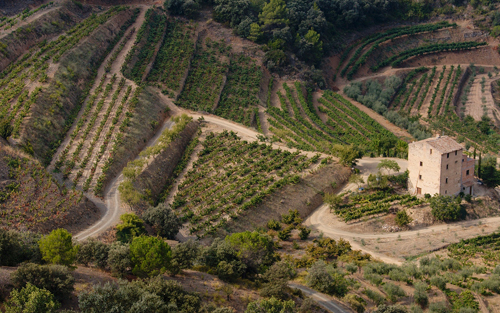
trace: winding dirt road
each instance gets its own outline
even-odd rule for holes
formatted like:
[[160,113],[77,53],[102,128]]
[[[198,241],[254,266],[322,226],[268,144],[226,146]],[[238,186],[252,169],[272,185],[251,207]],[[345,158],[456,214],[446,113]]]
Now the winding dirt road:
[[298,289],[310,297],[315,301],[322,307],[327,310],[334,313],[351,313],[352,311],[344,307],[343,305],[336,301],[331,297],[327,295],[299,284],[293,283],[289,283],[288,286],[294,289]]

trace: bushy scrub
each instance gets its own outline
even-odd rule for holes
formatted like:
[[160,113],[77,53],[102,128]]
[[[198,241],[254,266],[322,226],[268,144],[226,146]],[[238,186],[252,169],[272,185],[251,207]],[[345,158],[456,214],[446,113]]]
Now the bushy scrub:
[[367,80],[365,83],[357,82],[345,87],[344,92],[347,96],[360,102],[364,105],[376,111],[381,114],[387,113],[387,108],[391,99],[402,82],[402,79],[396,76],[390,76],[384,81],[383,85],[375,80]]
[[348,287],[348,281],[344,278],[344,274],[335,269],[334,269],[332,265],[327,265],[323,260],[319,260],[308,270],[308,274],[306,277],[306,281],[309,286],[321,292],[338,296],[343,296],[347,293]]

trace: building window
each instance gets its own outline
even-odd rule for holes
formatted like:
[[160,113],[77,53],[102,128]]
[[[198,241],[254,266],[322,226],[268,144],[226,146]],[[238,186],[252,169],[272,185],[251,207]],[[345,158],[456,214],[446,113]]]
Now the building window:
[[447,158],[449,158],[449,153],[447,153]]
[[448,181],[448,178],[446,178],[445,182],[447,185]]
[[432,149],[430,149],[430,154],[432,154]]
[[457,152],[459,151],[455,151],[455,155],[457,155]]
[[464,159],[462,159],[462,162],[464,162]]
[[468,176],[470,172],[470,170],[467,170],[466,172],[466,176]]
[[422,175],[419,175],[419,179],[422,180]]
[[445,190],[445,194],[447,194],[447,190]]
[[420,162],[420,166],[423,166],[423,162],[421,160]]
[[446,168],[448,171],[449,166],[447,163]]

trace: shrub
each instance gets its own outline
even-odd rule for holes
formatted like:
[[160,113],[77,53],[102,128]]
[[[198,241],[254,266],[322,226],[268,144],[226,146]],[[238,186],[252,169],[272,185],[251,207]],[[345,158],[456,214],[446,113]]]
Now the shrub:
[[261,290],[261,295],[265,297],[275,297],[279,299],[286,299],[288,296],[286,292],[288,289],[288,281],[296,276],[296,272],[290,263],[286,262],[279,262],[272,265],[262,276],[262,280],[264,283]]
[[132,265],[130,257],[130,251],[129,244],[125,244],[118,241],[111,244],[108,255],[108,264],[113,274],[117,276],[122,277]]
[[176,273],[183,269],[187,269],[193,267],[194,263],[198,258],[200,254],[200,245],[196,241],[190,239],[190,240],[179,244],[173,247],[172,249],[171,272]]
[[309,256],[316,259],[333,259],[346,254],[351,251],[351,246],[349,242],[344,240],[340,238],[337,243],[334,239],[328,238],[323,238],[319,239],[315,239],[312,244],[311,244],[306,247],[306,251]]
[[429,306],[429,311],[433,313],[449,313],[450,311],[450,310],[447,305],[446,302],[434,302],[436,303],[431,303]]
[[63,229],[57,229],[52,231],[49,235],[44,236],[39,242],[40,251],[41,251],[43,259],[47,262],[55,264],[67,265],[68,266],[73,264],[75,257],[77,253],[77,247],[74,247],[72,241],[72,236],[67,230]]
[[371,274],[365,273],[364,276],[364,278],[368,280],[371,284],[375,286],[379,286],[382,282],[383,281],[383,277],[377,274]]
[[407,313],[407,308],[401,305],[387,305],[381,304],[383,305],[378,306],[374,313]]
[[362,292],[369,298],[378,306],[384,303],[385,301],[385,297],[381,294],[377,292],[370,289],[368,289],[364,288],[366,289]]
[[286,228],[280,231],[279,231],[277,235],[280,240],[284,241],[288,240],[291,236],[291,229],[290,227],[286,227]]
[[417,283],[415,286],[415,291],[413,296],[414,298],[415,303],[421,306],[422,307],[426,307],[428,304],[427,286],[423,283]]
[[347,293],[348,288],[348,284],[346,280],[343,275],[339,272],[330,267],[323,261],[319,260],[310,268],[306,277],[306,281],[309,286],[317,290],[325,293],[342,297]]
[[47,290],[57,298],[57,299],[62,300],[68,297],[74,289],[75,279],[66,267],[58,265],[39,265],[31,263],[23,263],[16,271],[11,274],[11,278],[13,285],[17,288],[24,288],[28,283],[33,285],[38,288]]
[[273,219],[272,219],[268,221],[267,226],[269,229],[277,231],[281,230],[282,227],[280,222]]
[[245,312],[246,313],[259,313],[272,312],[289,313],[293,313],[295,306],[295,302],[291,300],[285,301],[277,299],[273,297],[269,299],[263,299],[252,302],[249,303]]
[[130,245],[130,259],[133,266],[132,272],[138,276],[154,276],[165,272],[170,263],[172,253],[169,245],[162,240],[156,237],[144,236],[134,237]]
[[151,225],[158,236],[161,236],[169,239],[173,239],[177,234],[182,226],[182,222],[180,220],[169,206],[164,203],[162,203],[155,207],[150,207],[146,210],[142,216],[145,222]]
[[397,300],[401,297],[407,296],[406,295],[406,294],[402,288],[394,284],[390,283],[386,283],[383,287],[383,290],[387,293],[388,297],[391,302],[397,302]]
[[431,208],[431,212],[434,217],[438,220],[443,221],[455,221],[464,218],[466,213],[465,210],[456,199],[461,199],[459,198],[454,198],[450,196],[436,195],[429,200]]
[[121,223],[116,226],[117,231],[116,232],[117,240],[125,243],[127,242],[131,242],[133,238],[142,235],[146,233],[145,228],[142,220],[138,216],[133,213],[127,213],[120,216]]
[[352,309],[358,313],[362,313],[365,311],[365,307],[364,306],[366,303],[362,298],[356,295],[352,294],[349,294],[344,297],[344,301],[345,301],[350,305]]
[[232,281],[240,277],[245,272],[246,268],[245,264],[242,263],[237,256],[237,251],[227,242],[218,238],[216,238],[209,247],[204,250],[201,257],[202,262],[218,275],[222,279],[226,281]]
[[398,226],[403,227],[411,223],[413,220],[409,215],[406,210],[401,210],[403,211],[398,211],[396,215],[395,221]]
[[389,278],[394,281],[396,281],[409,282],[410,280],[407,274],[402,270],[398,268],[394,269],[389,272]]
[[281,218],[283,223],[289,225],[295,222],[297,218],[300,218],[300,213],[299,215],[298,210],[289,210],[288,214],[283,214]]
[[13,290],[10,294],[9,300],[6,302],[5,307],[6,313],[50,313],[55,312],[61,306],[54,298],[54,296],[49,291],[39,288],[29,283],[20,290]]
[[87,266],[91,264],[102,269],[103,269],[107,266],[108,260],[109,246],[99,241],[94,239],[90,239],[81,245],[76,256],[76,261],[80,264]]
[[301,227],[300,229],[299,236],[301,240],[307,240],[307,237],[308,239],[310,232],[311,234],[311,229],[310,229],[306,227]]
[[260,273],[266,270],[268,266],[272,265],[275,260],[275,246],[270,236],[256,232],[257,231],[252,232],[246,231],[247,232],[235,233],[225,238],[225,239],[237,253],[236,255],[247,268],[247,271],[251,273]]
[[19,254],[20,246],[19,241],[20,237],[18,233],[13,231],[8,231],[0,228],[0,265],[7,266],[14,266],[18,264],[21,260]]
[[447,283],[446,279],[441,276],[434,276],[430,278],[430,283],[435,286],[439,289],[441,290],[445,290],[446,288],[446,283]]
[[353,274],[357,272],[358,270],[358,265],[357,265],[354,263],[350,263],[346,264],[346,269],[349,273]]

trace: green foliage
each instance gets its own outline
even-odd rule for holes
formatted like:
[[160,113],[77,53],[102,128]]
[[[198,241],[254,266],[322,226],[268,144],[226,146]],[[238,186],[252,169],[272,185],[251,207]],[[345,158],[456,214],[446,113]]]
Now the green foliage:
[[44,236],[39,242],[40,251],[41,251],[43,259],[47,262],[55,264],[67,265],[68,266],[73,264],[75,258],[78,250],[77,246],[73,246],[72,240],[72,236],[69,232],[64,229],[57,229],[52,231],[49,235]]
[[299,210],[290,210],[289,209],[288,214],[283,214],[281,217],[282,222],[288,225],[296,223],[297,219],[300,219],[300,215],[298,211]]
[[199,1],[195,0],[167,0],[164,4],[164,8],[169,11],[173,15],[184,15],[189,18],[193,18],[197,16],[199,12],[200,6]]
[[133,238],[141,235],[146,233],[145,228],[143,224],[143,220],[141,220],[138,216],[132,213],[121,214],[120,219],[121,223],[116,226],[117,231],[116,232],[117,240],[125,243],[127,242],[131,242]]
[[5,313],[54,313],[61,305],[55,300],[53,295],[48,291],[44,289],[40,289],[29,283],[25,287],[20,290],[14,290],[11,292],[9,300],[5,303]]
[[430,278],[430,283],[435,286],[441,290],[445,290],[446,288],[446,283],[447,283],[446,279],[441,276],[434,276]]
[[1,120],[0,121],[0,137],[7,139],[11,136],[13,131],[13,127],[11,125],[9,120],[5,119]]
[[450,311],[450,310],[447,305],[446,302],[434,302],[429,305],[429,311],[433,313],[449,313]]
[[310,244],[306,247],[306,251],[309,256],[316,259],[321,259],[325,260],[334,259],[338,258],[338,257],[348,253],[351,251],[351,246],[349,242],[341,238],[338,241],[338,242],[330,238],[326,237],[324,238],[314,239],[312,244]]
[[295,303],[293,300],[283,301],[272,297],[269,299],[264,299],[255,301],[249,303],[244,313],[294,313]]
[[332,193],[326,193],[324,197],[323,196],[323,201],[329,205],[330,209],[330,211],[335,211],[339,209],[343,202],[343,200],[342,196]]
[[308,270],[308,274],[306,277],[306,281],[309,286],[321,292],[342,297],[347,293],[348,288],[348,284],[342,273],[329,266],[323,261],[319,260]]
[[401,210],[396,213],[396,216],[395,221],[397,225],[401,227],[406,226],[412,222],[413,220],[409,215],[406,210]]
[[369,298],[378,306],[379,306],[384,303],[385,303],[385,297],[381,294],[377,292],[367,288],[364,288],[366,289],[362,292]]
[[484,183],[490,188],[494,188],[500,185],[500,170],[497,170],[497,165],[496,158],[494,157],[490,157],[486,158],[486,157],[482,160],[481,169],[481,178]]
[[185,242],[180,243],[173,247],[172,252],[172,256],[170,268],[171,272],[175,273],[183,269],[187,269],[192,268],[194,264],[198,259],[201,253],[201,248],[198,242],[191,239]]
[[372,312],[377,313],[408,313],[408,312],[407,308],[403,306],[398,304],[396,305],[389,305],[381,304],[383,305],[379,305],[375,311]]
[[157,277],[143,280],[139,279],[131,282],[121,281],[117,284],[107,283],[103,285],[94,285],[92,290],[83,292],[79,294],[79,307],[82,313],[105,312],[122,312],[126,313],[143,312],[175,312],[196,313],[200,312],[201,302],[199,295],[187,292],[177,282],[165,279],[158,275]]
[[406,295],[406,294],[402,288],[394,284],[390,283],[386,283],[383,287],[384,293],[385,291],[388,296],[388,299],[392,302],[397,302],[397,300],[401,297],[407,296]]
[[341,148],[338,148],[334,153],[335,156],[336,154],[339,158],[340,163],[345,166],[352,167],[356,165],[357,159],[362,158],[363,154],[362,150],[358,147],[353,145],[348,145],[350,146],[345,146]]
[[381,161],[380,161],[378,165],[377,164],[377,169],[382,170],[380,169],[384,169],[388,171],[388,172],[391,171],[398,172],[400,171],[400,167],[396,161],[392,160],[385,159]]
[[116,241],[109,246],[108,259],[108,265],[113,275],[121,277],[125,275],[128,269],[128,268],[132,267],[132,263],[130,255],[130,249],[128,243],[123,243],[119,241]]
[[343,298],[345,302],[346,302],[350,305],[352,309],[358,313],[362,313],[365,312],[365,306],[364,306],[366,303],[363,298],[353,294],[348,294]]
[[288,298],[287,289],[288,291],[288,282],[296,276],[296,272],[291,264],[282,261],[274,264],[262,275],[262,280],[264,283],[260,292],[261,296],[268,297],[275,297],[284,300]]
[[227,241],[216,238],[209,247],[202,252],[201,261],[221,278],[226,281],[233,281],[243,275],[247,266],[240,261],[237,255],[237,251]]
[[102,242],[95,239],[90,239],[85,242],[79,246],[79,250],[76,256],[76,262],[83,265],[88,266],[91,264],[102,269],[106,268],[108,260],[109,246]]
[[180,220],[169,206],[165,203],[161,203],[155,207],[150,207],[143,213],[142,217],[146,223],[151,225],[158,236],[164,237],[169,239],[173,239],[179,230],[182,226],[182,222]]
[[146,236],[133,237],[131,244],[130,245],[130,257],[133,267],[132,272],[138,276],[154,276],[165,272],[170,264],[172,253],[169,245],[159,238]]
[[260,22],[266,26],[268,25],[285,24],[289,21],[285,18],[286,14],[286,4],[284,0],[269,0],[271,1],[263,6],[262,11],[259,15]]
[[282,227],[280,222],[276,220],[272,219],[267,222],[267,227],[271,230],[280,231]]
[[275,255],[274,257],[275,248],[274,243],[268,235],[258,233],[257,231],[251,232],[247,231],[240,233],[235,233],[225,238],[225,241],[229,243],[231,247],[235,249],[237,253],[236,255],[246,266],[248,271],[255,273],[258,273],[263,271],[275,261]]
[[307,237],[308,239],[310,232],[311,234],[311,229],[310,229],[306,227],[300,227],[299,232],[299,238],[302,240],[307,240]]
[[440,195],[436,195],[428,200],[432,209],[431,213],[437,220],[444,221],[454,221],[459,220],[464,218],[466,213],[464,208],[460,205],[460,198],[455,198],[450,196]]
[[429,301],[427,293],[427,285],[424,283],[419,283],[415,284],[415,291],[413,295],[414,301],[415,303],[424,308],[428,305]]
[[33,285],[37,288],[47,290],[59,300],[61,301],[68,298],[74,289],[75,280],[73,276],[66,267],[59,265],[39,265],[31,263],[23,263],[16,271],[11,274],[11,279],[14,286],[18,289],[24,288],[29,284]]

